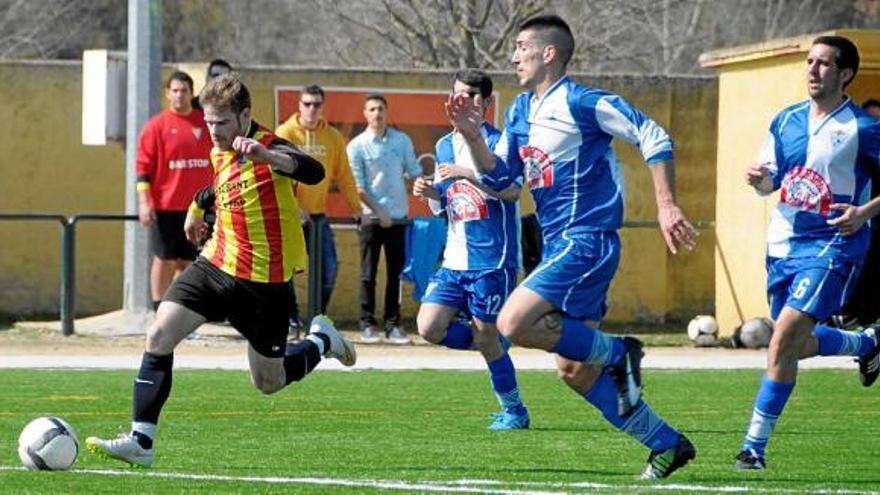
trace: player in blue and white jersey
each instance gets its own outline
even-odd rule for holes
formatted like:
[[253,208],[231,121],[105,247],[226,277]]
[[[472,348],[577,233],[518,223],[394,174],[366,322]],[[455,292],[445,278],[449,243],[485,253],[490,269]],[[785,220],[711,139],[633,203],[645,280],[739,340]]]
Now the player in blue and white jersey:
[[640,372],[641,344],[637,339],[612,337],[597,329],[606,311],[606,293],[618,265],[620,244],[617,232],[622,223],[624,198],[623,178],[611,145],[615,136],[638,146],[652,174],[660,228],[670,250],[675,254],[678,244],[692,250],[696,233],[675,201],[672,142],[665,130],[616,94],[579,85],[565,75],[575,45],[569,26],[558,16],[540,16],[528,20],[520,27],[512,59],[520,85],[528,91],[518,96],[506,113],[505,129],[493,153],[478,136],[473,125],[474,106],[458,99],[451,112],[457,128],[465,137],[482,170],[507,166],[513,175],[523,176],[534,197],[545,243],[542,262],[511,294],[498,317],[498,329],[515,344],[556,353],[558,373],[569,386],[599,410],[609,422],[651,449],[643,478],[665,478],[693,458],[696,452],[690,441],[654,413],[641,398]]
[[[454,349],[478,349],[488,365],[491,383],[502,410],[493,416],[489,429],[495,431],[529,428],[529,415],[520,398],[514,365],[501,341],[495,324],[498,313],[516,283],[518,258],[518,217],[516,204],[519,187],[511,185],[511,180],[502,167],[497,167],[493,174],[484,174],[475,165],[463,136],[455,130],[437,141],[435,149],[436,168],[433,181],[420,178],[414,183],[414,195],[430,200],[437,213],[445,211],[448,221],[447,239],[442,265],[429,282],[417,317],[418,331],[427,341]],[[455,74],[453,94],[469,99],[480,95],[482,99],[481,117],[491,102],[493,83],[485,72],[473,69],[464,69]],[[501,133],[486,122],[480,122],[481,136],[489,146],[494,146]]]
[[764,469],[767,442],[795,385],[799,359],[820,355],[850,355],[858,357],[860,378],[863,386],[870,386],[878,377],[878,357],[877,330],[873,327],[859,334],[819,324],[841,308],[854,285],[867,248],[870,234],[866,222],[880,210],[880,200],[868,200],[871,186],[870,173],[880,167],[880,124],[846,96],[844,90],[856,75],[859,64],[858,50],[850,40],[838,36],[823,36],[815,39],[806,58],[808,100],[786,108],[774,118],[757,162],[747,170],[746,181],[762,196],[780,189],[780,201],[772,213],[767,238],[767,292],[774,329],[768,352],[767,370],[760,384],[742,451],[736,456],[735,469]]

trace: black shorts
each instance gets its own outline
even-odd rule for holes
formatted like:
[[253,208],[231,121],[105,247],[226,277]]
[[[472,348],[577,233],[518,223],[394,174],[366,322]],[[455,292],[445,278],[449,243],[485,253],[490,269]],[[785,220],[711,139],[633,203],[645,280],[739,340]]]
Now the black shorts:
[[181,259],[186,260],[194,260],[197,255],[196,248],[187,240],[184,230],[184,224],[187,212],[169,211],[155,211],[155,219],[150,227],[149,235],[151,252],[157,257],[163,260]]
[[200,314],[210,321],[222,321],[226,318],[238,332],[245,337],[253,348],[261,355],[273,358],[285,356],[288,331],[288,308],[291,295],[290,283],[259,283],[236,278],[222,271],[203,257],[199,258],[175,279],[162,300],[172,301]]

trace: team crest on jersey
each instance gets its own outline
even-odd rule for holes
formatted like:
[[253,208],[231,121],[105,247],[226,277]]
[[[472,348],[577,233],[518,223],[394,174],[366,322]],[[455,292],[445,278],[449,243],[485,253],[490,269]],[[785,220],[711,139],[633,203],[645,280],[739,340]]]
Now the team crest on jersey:
[[526,184],[532,189],[548,187],[553,186],[553,164],[549,156],[543,151],[536,147],[527,145],[519,147],[519,155],[523,161]]
[[464,222],[489,218],[488,208],[484,194],[478,189],[469,183],[464,181],[457,181],[447,190],[446,195],[453,222]]
[[781,190],[781,201],[791,206],[823,215],[829,215],[832,196],[830,187],[827,181],[820,173],[806,167],[793,167],[786,175],[783,180]]

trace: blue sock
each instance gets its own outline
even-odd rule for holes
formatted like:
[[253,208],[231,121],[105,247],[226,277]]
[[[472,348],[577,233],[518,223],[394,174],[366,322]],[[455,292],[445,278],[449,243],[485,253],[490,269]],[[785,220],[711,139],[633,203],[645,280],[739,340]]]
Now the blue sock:
[[473,344],[473,331],[471,327],[462,323],[454,320],[447,329],[446,335],[440,344],[452,349],[467,350],[472,348]]
[[785,383],[773,381],[764,374],[756,397],[750,424],[743,443],[743,450],[753,450],[763,457],[768,442],[776,423],[784,408],[787,401],[793,390],[795,383]]
[[567,359],[580,362],[588,362],[605,366],[617,362],[624,353],[624,347],[621,339],[610,336],[586,325],[580,321],[563,315],[561,337],[552,351]]
[[858,356],[862,356],[873,350],[876,345],[874,339],[862,332],[856,332],[846,331],[836,328],[823,325],[816,325],[813,332],[818,341],[818,355],[823,356],[843,355]]
[[632,412],[625,418],[618,415],[617,390],[607,367],[594,383],[591,389],[584,394],[584,398],[601,412],[607,421],[620,430],[628,434],[653,451],[670,449],[678,445],[680,436],[679,432],[673,428],[655,413],[651,409],[641,398]]
[[508,354],[504,353],[502,356],[488,364],[491,383],[502,409],[517,414],[525,414],[525,409],[520,398],[514,365]]

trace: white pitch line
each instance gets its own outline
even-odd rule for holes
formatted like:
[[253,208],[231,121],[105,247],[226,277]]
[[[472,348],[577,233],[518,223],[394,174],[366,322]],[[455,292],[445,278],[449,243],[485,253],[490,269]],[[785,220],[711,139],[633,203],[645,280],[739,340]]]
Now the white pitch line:
[[880,495],[880,492],[830,488],[792,489],[794,488],[763,488],[751,486],[721,486],[661,482],[653,484],[633,485],[617,485],[594,482],[554,482],[514,481],[506,482],[494,480],[463,479],[436,483],[474,485],[497,485],[504,484],[508,485],[527,486],[533,485],[537,486],[559,488],[589,488],[602,490],[619,489],[654,492],[659,491],[671,491],[676,490],[703,493],[709,492],[720,493],[777,493],[810,494],[865,495]]
[[[474,493],[486,495],[569,495],[571,492],[504,489],[492,489],[463,486],[447,486],[439,482],[413,482],[386,480],[368,480],[297,477],[267,477],[216,475],[149,471],[129,471],[85,469],[73,469],[69,472],[95,475],[140,477],[166,479],[201,481],[244,482],[278,484],[308,485],[338,486],[395,490],[415,490],[429,492],[435,492]],[[0,471],[25,471],[24,467],[6,466],[0,466]]]
[[[842,495],[880,495],[880,492],[827,488],[794,489],[790,488],[764,488],[752,486],[723,485],[719,486],[680,483],[632,484],[613,484],[593,482],[550,482],[465,479],[444,481],[417,481],[325,478],[272,476],[268,477],[220,475],[151,471],[87,469],[74,469],[70,472],[106,476],[119,476],[200,481],[267,483],[273,484],[337,486],[394,490],[414,490],[427,492],[472,493],[487,495],[570,495],[572,490],[589,489],[602,491],[613,490],[644,492],[671,491],[675,490],[702,493],[774,493],[805,494],[830,493]],[[24,467],[0,465],[0,471],[25,471]],[[500,488],[504,485],[522,487],[522,489]],[[582,495],[590,492],[575,491]],[[551,491],[547,488],[558,490],[565,491]]]

